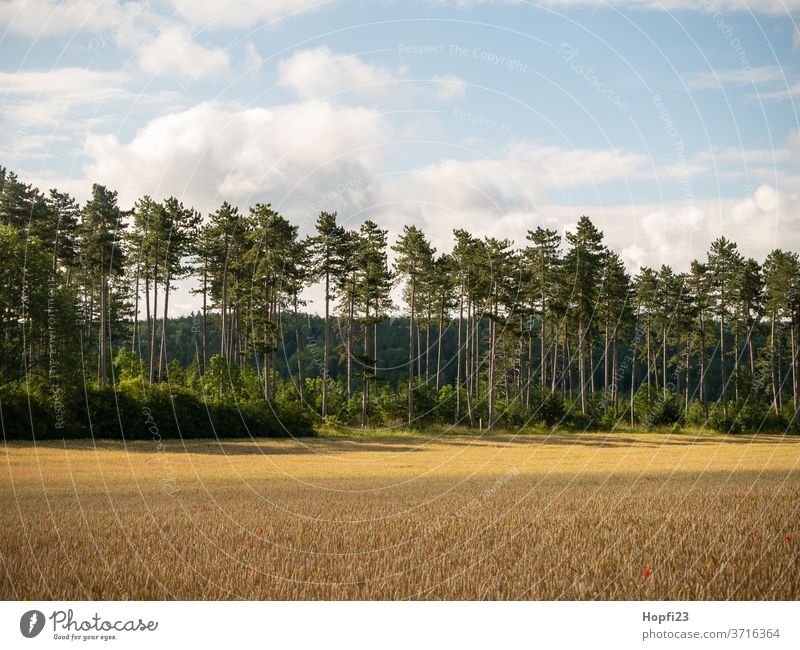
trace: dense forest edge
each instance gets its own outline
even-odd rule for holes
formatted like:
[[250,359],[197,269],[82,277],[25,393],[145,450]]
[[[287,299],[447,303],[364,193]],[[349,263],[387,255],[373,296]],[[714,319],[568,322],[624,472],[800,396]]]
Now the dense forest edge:
[[[390,245],[388,232],[369,219],[352,231],[339,224],[336,213],[321,212],[313,234],[300,238],[298,227],[262,202],[244,212],[226,202],[205,218],[173,197],[159,202],[145,195],[129,210],[119,206],[116,192],[95,183],[85,205],[55,188],[45,194],[0,166],[0,419],[4,439],[121,438],[130,440],[193,437],[303,436],[334,428],[449,427],[466,430],[707,429],[724,433],[799,432],[800,259],[797,252],[774,250],[761,262],[743,256],[735,243],[721,236],[687,272],[642,267],[631,277],[618,254],[603,244],[603,233],[584,215],[567,234],[535,226],[521,247],[506,239],[474,237],[464,229],[454,229],[452,251],[439,254],[421,229],[406,225]],[[170,317],[170,300],[176,282],[189,278],[199,306],[192,316]],[[303,296],[312,284],[321,288],[321,302],[312,313]]]

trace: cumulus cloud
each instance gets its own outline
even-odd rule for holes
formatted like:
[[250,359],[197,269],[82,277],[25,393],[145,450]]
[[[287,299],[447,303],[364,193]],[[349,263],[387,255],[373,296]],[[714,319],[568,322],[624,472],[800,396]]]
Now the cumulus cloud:
[[147,2],[129,2],[123,3],[116,0],[72,0],[65,2],[54,0],[8,0],[0,3],[0,25],[6,25],[11,32],[37,37],[56,34],[71,34],[83,30],[106,30],[125,23],[131,16],[143,13],[148,4]]
[[263,200],[278,204],[292,201],[296,205],[310,205],[325,193],[352,178],[369,176],[379,154],[370,145],[383,139],[388,129],[387,122],[376,112],[361,108],[337,107],[323,101],[262,108],[233,109],[212,103],[204,103],[187,110],[156,118],[143,127],[127,144],[112,135],[94,135],[87,137],[84,149],[90,161],[85,170],[86,176],[119,189],[122,204],[129,205],[144,193],[157,197],[178,193],[184,201],[204,211],[214,210],[222,200],[240,201],[244,206]]
[[440,99],[449,99],[463,95],[465,82],[453,75],[435,77],[428,81],[408,80],[406,68],[395,70],[368,63],[356,55],[336,53],[326,46],[300,50],[279,62],[279,73],[281,82],[302,98],[309,98],[343,93],[360,97],[384,100],[398,96],[428,95]]
[[162,28],[156,36],[142,46],[138,52],[138,65],[143,72],[153,75],[161,74],[192,79],[223,75],[230,71],[229,55],[222,47],[206,48],[194,39],[188,27],[176,23]]
[[[119,120],[121,104],[129,111],[132,105],[157,105],[170,100],[175,96],[169,91],[152,92],[142,95],[135,88],[135,80],[127,73],[93,71],[82,68],[63,67],[45,71],[0,72],[0,87],[4,88],[5,96],[0,122],[11,123],[21,139],[29,138],[37,129],[50,134],[59,133],[71,133],[85,129],[90,124],[96,126],[109,119]],[[7,127],[7,136],[13,132]]]

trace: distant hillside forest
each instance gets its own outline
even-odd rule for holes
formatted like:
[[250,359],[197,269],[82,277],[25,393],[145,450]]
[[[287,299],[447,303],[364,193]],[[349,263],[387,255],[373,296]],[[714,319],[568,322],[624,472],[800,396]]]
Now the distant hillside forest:
[[[388,232],[369,219],[353,231],[340,226],[335,213],[321,212],[313,234],[301,239],[296,226],[265,203],[244,212],[226,202],[206,217],[172,197],[160,202],[144,196],[129,209],[118,206],[117,193],[96,183],[85,205],[57,189],[44,194],[0,166],[0,329],[0,412],[5,437],[95,436],[158,439],[171,436],[307,435],[318,422],[366,428],[433,423],[516,430],[535,425],[611,429],[620,424],[647,428],[685,424],[728,432],[797,430],[800,260],[796,252],[774,250],[761,262],[743,257],[735,243],[721,236],[687,272],[642,267],[632,278],[618,254],[603,245],[603,233],[584,215],[566,236],[534,224],[522,245],[494,237],[476,238],[464,229],[454,229],[452,251],[438,252],[419,228],[406,225],[390,244]],[[176,281],[190,277],[199,308],[194,316],[170,319],[170,302]],[[322,288],[321,316],[307,314],[303,291],[312,284]]]

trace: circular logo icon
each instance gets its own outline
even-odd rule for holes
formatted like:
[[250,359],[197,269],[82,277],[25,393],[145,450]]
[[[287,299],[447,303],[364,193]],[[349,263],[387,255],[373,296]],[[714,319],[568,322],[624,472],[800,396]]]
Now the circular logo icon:
[[22,615],[20,622],[20,630],[23,636],[27,638],[31,638],[35,637],[43,630],[45,623],[45,616],[40,610],[30,610]]

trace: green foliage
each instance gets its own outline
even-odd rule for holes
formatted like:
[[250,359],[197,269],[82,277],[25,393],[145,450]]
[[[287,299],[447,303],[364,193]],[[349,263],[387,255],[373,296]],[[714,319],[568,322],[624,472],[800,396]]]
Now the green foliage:
[[645,407],[640,421],[646,430],[652,429],[653,427],[676,424],[680,422],[683,414],[681,408],[678,404],[675,394],[669,391],[665,396],[661,391],[658,396],[650,401]]

